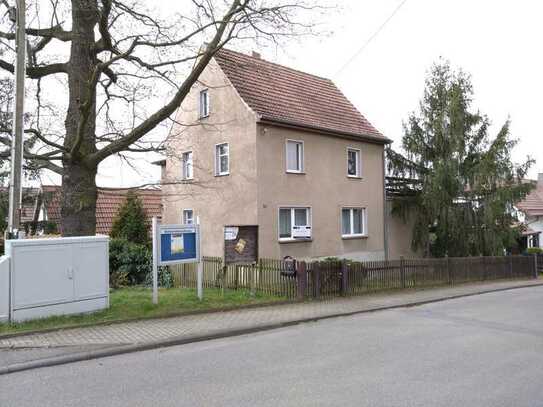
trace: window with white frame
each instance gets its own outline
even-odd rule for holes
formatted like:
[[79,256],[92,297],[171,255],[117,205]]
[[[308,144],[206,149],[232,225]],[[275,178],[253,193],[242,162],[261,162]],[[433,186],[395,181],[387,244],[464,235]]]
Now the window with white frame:
[[200,91],[199,98],[199,116],[200,118],[204,118],[209,116],[209,94],[208,89],[203,89],[205,90]]
[[311,232],[311,219],[310,208],[304,207],[281,207],[279,210],[279,240],[304,239],[310,239],[312,235]]
[[347,148],[347,175],[350,177],[361,177],[361,158],[360,160],[361,153],[359,149],[351,148]]
[[355,236],[364,236],[367,234],[366,225],[366,208],[342,208],[341,218],[342,230],[342,236],[346,237]]
[[184,209],[183,212],[183,224],[190,225],[188,224],[193,224],[194,222],[193,210],[191,209]]
[[229,147],[228,143],[223,143],[215,146],[215,176],[229,175]]
[[184,152],[182,155],[182,178],[186,180],[191,179],[193,179],[193,155],[192,151],[188,151],[190,152]]
[[286,145],[286,160],[287,172],[300,173],[304,172],[304,146],[302,141],[287,140]]

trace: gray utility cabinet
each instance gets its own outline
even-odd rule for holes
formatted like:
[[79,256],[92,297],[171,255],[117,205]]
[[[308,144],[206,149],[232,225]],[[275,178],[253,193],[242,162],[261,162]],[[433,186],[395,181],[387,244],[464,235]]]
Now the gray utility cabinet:
[[87,237],[31,239],[11,240],[6,241],[6,254],[10,259],[10,320],[18,321],[49,316],[90,312],[109,307],[109,281],[108,236],[92,236]]

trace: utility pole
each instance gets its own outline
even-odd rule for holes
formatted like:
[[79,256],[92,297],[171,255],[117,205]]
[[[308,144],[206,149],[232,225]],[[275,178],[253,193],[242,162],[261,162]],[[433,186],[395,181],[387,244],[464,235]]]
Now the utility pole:
[[12,128],[11,169],[9,196],[9,204],[8,227],[9,238],[17,238],[18,232],[20,228],[20,222],[22,198],[22,166],[23,158],[24,104],[26,56],[25,13],[25,0],[17,0],[16,13],[16,53],[15,78],[15,97]]

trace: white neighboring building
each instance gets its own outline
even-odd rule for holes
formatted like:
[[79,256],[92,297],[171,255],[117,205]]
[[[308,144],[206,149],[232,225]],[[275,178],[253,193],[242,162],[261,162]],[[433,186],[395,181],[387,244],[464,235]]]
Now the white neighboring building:
[[527,229],[523,232],[522,245],[521,249],[536,247],[543,247],[543,174],[539,172],[536,186],[526,197],[524,200],[517,204],[517,208],[523,213],[524,217],[523,223],[524,223]]

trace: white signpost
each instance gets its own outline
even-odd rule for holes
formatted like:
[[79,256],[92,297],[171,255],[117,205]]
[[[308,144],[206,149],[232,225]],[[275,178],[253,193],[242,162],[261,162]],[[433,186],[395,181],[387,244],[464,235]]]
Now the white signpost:
[[153,225],[153,268],[152,272],[153,282],[153,304],[158,304],[158,267],[162,265],[170,265],[188,263],[197,263],[198,270],[197,277],[197,292],[199,300],[203,299],[203,265],[201,261],[200,250],[200,242],[201,238],[199,220],[196,225],[192,224],[176,225],[160,225],[157,218],[153,217],[152,227]]

